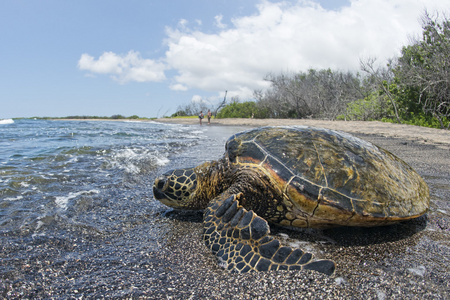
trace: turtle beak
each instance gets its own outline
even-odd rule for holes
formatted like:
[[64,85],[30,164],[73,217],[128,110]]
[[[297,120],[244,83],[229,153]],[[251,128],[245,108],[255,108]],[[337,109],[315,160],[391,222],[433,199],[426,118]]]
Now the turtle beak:
[[168,197],[164,194],[163,190],[166,184],[167,180],[165,176],[163,175],[159,175],[161,176],[157,177],[153,186],[153,194],[155,198],[159,200],[165,199]]

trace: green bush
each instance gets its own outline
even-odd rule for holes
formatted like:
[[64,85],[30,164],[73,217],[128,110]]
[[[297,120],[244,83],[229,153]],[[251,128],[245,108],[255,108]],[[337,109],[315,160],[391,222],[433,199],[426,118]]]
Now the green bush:
[[[418,114],[411,113],[408,118],[406,118],[402,119],[402,123],[410,125],[411,125],[434,128],[441,128],[441,124],[438,119],[430,115]],[[450,122],[447,118],[443,118],[443,122],[445,126],[449,126]],[[387,118],[383,118],[382,121],[387,122],[394,122],[394,120],[392,119]]]
[[252,118],[250,117],[261,118],[265,116],[262,116],[260,111],[257,107],[256,103],[252,101],[245,102],[233,102],[223,107],[217,115],[217,118]]
[[347,111],[346,115],[341,115],[337,117],[337,119],[356,120],[369,121],[374,120],[378,120],[383,118],[387,118],[393,115],[392,106],[386,96],[377,93],[373,93],[365,98],[354,101],[347,104]]
[[189,115],[185,112],[187,111],[182,110],[178,110],[178,111],[171,115],[171,118],[180,117],[187,116]]

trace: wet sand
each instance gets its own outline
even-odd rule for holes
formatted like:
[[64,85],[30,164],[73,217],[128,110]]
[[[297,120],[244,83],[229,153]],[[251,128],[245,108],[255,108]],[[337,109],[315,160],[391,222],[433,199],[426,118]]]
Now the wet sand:
[[[324,230],[311,230],[293,231],[272,227],[272,233],[290,237],[286,242],[312,252],[318,257],[332,259],[338,264],[335,275],[330,277],[314,272],[266,272],[243,274],[231,274],[219,268],[213,256],[206,250],[201,241],[201,215],[174,211],[169,214],[178,228],[174,231],[166,252],[168,261],[176,261],[172,266],[166,269],[164,285],[157,288],[169,293],[172,298],[239,299],[386,299],[449,299],[450,293],[450,132],[441,130],[377,122],[341,122],[306,120],[249,120],[228,119],[224,120],[213,120],[209,134],[215,134],[214,125],[244,126],[251,127],[270,125],[306,125],[324,127],[350,132],[357,136],[372,142],[394,153],[415,168],[430,186],[431,206],[427,215],[415,220],[384,227],[368,228],[339,228]],[[163,119],[156,121],[186,124],[198,124],[196,119]]]

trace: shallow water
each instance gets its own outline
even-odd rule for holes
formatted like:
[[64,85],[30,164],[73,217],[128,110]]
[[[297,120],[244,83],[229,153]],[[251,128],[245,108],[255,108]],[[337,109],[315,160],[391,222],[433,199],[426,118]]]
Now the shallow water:
[[201,298],[211,299],[232,298],[250,299],[255,298],[332,297],[347,299],[364,295],[368,299],[446,298],[449,294],[449,217],[450,157],[447,149],[373,136],[361,136],[380,145],[406,160],[422,175],[431,188],[432,205],[428,216],[415,221],[381,228],[340,228],[323,231],[289,231],[273,227],[273,232],[291,244],[312,252],[320,257],[334,259],[338,265],[337,276],[330,278],[318,273],[271,272],[245,275],[230,274],[221,269],[201,241],[202,212],[181,212],[172,210],[153,199],[151,189],[155,176],[170,169],[198,165],[201,161],[216,159],[223,153],[226,139],[245,127],[189,126],[134,122],[108,122],[16,120],[0,127],[0,297],[15,298],[145,297]]
[[[223,152],[225,139],[239,129],[230,127],[215,128],[214,133],[207,127],[159,124],[152,122],[122,122],[17,120],[0,125],[0,239],[1,251],[0,276],[5,280],[28,283],[35,280],[34,271],[45,272],[45,266],[55,272],[73,262],[78,262],[90,257],[85,267],[90,270],[90,275],[83,275],[83,287],[110,272],[102,267],[118,259],[123,264],[141,264],[145,262],[146,253],[158,251],[164,244],[167,232],[171,230],[162,215],[171,210],[153,199],[151,189],[155,176],[167,169],[189,165],[193,166],[204,160],[217,159]],[[57,280],[46,286],[52,290],[62,284]],[[137,248],[146,250],[136,253]],[[3,292],[9,289],[3,285]],[[130,257],[126,253],[136,254]]]
[[[0,202],[1,211],[0,222],[0,229],[5,231],[44,230],[45,221],[69,217],[77,219],[77,223],[104,231],[105,223],[94,221],[94,215],[101,220],[106,219],[94,210],[87,214],[82,213],[94,203],[102,203],[113,194],[122,192],[121,185],[134,185],[145,180],[151,172],[168,163],[178,150],[197,144],[200,133],[192,133],[180,126],[170,126],[152,123],[98,122],[81,122],[28,120],[18,120],[12,124],[2,125],[0,129]],[[138,189],[134,192],[145,193],[144,188]]]

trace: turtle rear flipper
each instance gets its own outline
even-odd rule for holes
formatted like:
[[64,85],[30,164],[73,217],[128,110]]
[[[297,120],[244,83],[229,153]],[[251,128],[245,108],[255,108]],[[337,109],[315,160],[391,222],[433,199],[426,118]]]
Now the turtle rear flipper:
[[276,270],[297,270],[306,269],[315,270],[330,275],[334,274],[335,266],[335,262],[328,260],[313,260],[313,254],[301,250],[281,245],[280,241],[269,235],[270,231],[268,223],[252,211],[248,211],[243,207],[239,205],[239,199],[242,194],[230,195],[222,194],[212,201],[205,211],[204,216],[204,240],[206,244],[218,258],[220,264],[228,270],[241,273],[253,270],[259,271]]

